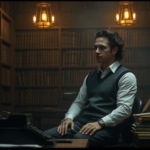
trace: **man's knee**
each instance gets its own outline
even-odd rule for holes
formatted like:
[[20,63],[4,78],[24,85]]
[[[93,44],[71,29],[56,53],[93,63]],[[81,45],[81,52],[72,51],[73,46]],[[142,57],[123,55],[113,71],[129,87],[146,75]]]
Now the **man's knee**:
[[78,133],[74,135],[73,139],[89,139],[89,135],[82,134],[78,132]]

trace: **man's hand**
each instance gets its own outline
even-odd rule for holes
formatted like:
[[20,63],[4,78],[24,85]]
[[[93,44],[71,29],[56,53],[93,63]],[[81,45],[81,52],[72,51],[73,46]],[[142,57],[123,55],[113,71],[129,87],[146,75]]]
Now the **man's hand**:
[[92,123],[88,123],[82,127],[80,131],[78,131],[82,134],[89,134],[90,132],[90,135],[94,134],[95,132],[101,129],[101,127],[99,123],[98,122],[94,122]]
[[71,129],[74,130],[74,122],[72,121],[73,120],[68,118],[64,120],[59,126],[57,130],[57,132],[60,132],[58,133],[62,135],[67,134],[67,130],[68,126],[71,126]]

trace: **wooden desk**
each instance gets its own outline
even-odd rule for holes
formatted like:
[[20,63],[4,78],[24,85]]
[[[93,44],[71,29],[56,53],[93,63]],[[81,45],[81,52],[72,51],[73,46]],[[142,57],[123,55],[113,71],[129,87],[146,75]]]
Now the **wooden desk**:
[[88,139],[70,139],[74,142],[70,143],[56,143],[56,145],[55,146],[51,146],[43,147],[41,148],[87,148],[88,146]]

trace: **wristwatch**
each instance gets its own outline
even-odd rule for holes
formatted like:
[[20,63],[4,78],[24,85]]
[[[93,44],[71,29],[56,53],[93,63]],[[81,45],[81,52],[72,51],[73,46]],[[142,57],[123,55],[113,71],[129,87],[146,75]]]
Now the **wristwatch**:
[[101,127],[105,127],[105,124],[103,120],[101,119],[99,119],[98,122],[99,123]]

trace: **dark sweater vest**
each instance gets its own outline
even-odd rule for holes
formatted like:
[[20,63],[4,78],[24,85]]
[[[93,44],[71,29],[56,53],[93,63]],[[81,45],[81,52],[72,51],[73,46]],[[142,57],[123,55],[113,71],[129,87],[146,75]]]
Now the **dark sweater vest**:
[[109,114],[115,109],[117,108],[116,102],[117,100],[118,82],[121,77],[126,73],[132,71],[120,65],[114,73],[111,70],[105,77],[101,79],[101,71],[98,75],[97,70],[90,72],[90,74],[88,76],[86,81],[87,89],[88,96],[86,104],[82,112],[81,118],[86,118],[90,120],[97,120]]

